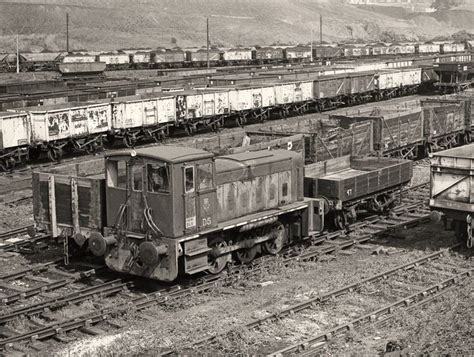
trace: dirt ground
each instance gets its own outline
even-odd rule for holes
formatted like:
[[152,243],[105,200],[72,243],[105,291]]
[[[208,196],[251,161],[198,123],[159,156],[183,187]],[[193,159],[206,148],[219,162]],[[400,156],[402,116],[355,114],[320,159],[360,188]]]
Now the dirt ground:
[[[413,229],[399,232],[382,238],[380,244],[396,250],[398,254],[384,255],[373,255],[371,249],[351,249],[342,253],[325,257],[318,262],[296,263],[283,269],[277,261],[258,279],[238,282],[230,286],[220,287],[211,292],[159,307],[151,308],[142,313],[131,314],[125,318],[129,327],[114,334],[84,339],[66,346],[58,346],[52,352],[71,356],[88,354],[93,355],[118,355],[156,353],[165,348],[182,349],[184,345],[210,335],[236,327],[236,331],[220,341],[218,351],[226,353],[265,353],[282,347],[277,339],[273,339],[274,334],[284,327],[287,341],[297,342],[304,336],[325,326],[346,321],[357,314],[359,309],[353,301],[328,308],[324,306],[311,313],[309,322],[301,322],[299,318],[285,322],[281,325],[267,326],[263,335],[238,327],[242,324],[323,293],[415,259],[439,248],[451,245],[454,239],[452,232],[444,232],[440,225],[425,225]],[[389,326],[374,330],[369,329],[359,330],[342,341],[337,340],[326,348],[326,353],[378,353],[383,351],[388,341],[394,340],[418,353],[429,352],[465,352],[474,348],[473,342],[468,339],[473,318],[472,299],[472,282],[444,296],[440,301],[412,313],[396,315]],[[463,255],[454,253],[447,258],[455,262],[462,261],[466,266],[473,263]],[[193,351],[216,353],[215,349]]]
[[33,214],[31,194],[31,190],[25,190],[20,192],[13,192],[9,194],[0,196],[0,232],[4,232],[27,225],[33,224]]

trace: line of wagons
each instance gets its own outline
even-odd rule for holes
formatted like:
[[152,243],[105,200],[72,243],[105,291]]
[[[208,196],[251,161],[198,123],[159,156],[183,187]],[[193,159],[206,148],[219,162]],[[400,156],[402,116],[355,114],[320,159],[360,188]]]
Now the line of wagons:
[[[311,60],[334,60],[348,58],[364,58],[380,56],[451,54],[461,54],[467,51],[470,47],[467,43],[385,44],[381,43],[369,45],[349,45],[287,46],[248,47],[226,48],[210,48],[209,53],[209,60],[212,66],[290,63],[296,63]],[[156,50],[148,49],[126,49],[108,52],[77,50],[69,53],[61,52],[46,52],[33,53],[21,52],[19,62],[22,71],[32,71],[57,70],[58,63],[93,63],[98,62],[105,63],[108,69],[138,69],[161,68],[198,67],[207,66],[208,53],[206,48],[182,49],[178,48],[170,49],[160,48]],[[16,54],[0,54],[0,71],[14,71],[16,67]]]
[[122,98],[118,101],[105,100],[94,103],[67,103],[62,105],[25,108],[1,113],[0,130],[0,163],[4,169],[9,169],[16,163],[29,159],[34,161],[42,152],[46,152],[51,160],[58,160],[66,149],[94,152],[103,145],[104,136],[110,142],[120,138],[126,146],[130,147],[140,140],[148,138],[158,140],[173,134],[174,129],[181,128],[190,134],[202,127],[217,129],[230,121],[240,126],[244,125],[249,119],[264,120],[277,113],[280,117],[317,110],[387,98],[416,92],[421,82],[421,68],[411,68],[376,72],[351,73],[342,75],[318,77],[302,81],[265,82],[250,86],[246,85],[152,94],[150,98]]
[[[231,121],[241,126],[251,119],[264,120],[275,114],[279,117],[303,113],[315,109],[319,110],[325,105],[355,102],[354,98],[364,99],[394,96],[415,91],[418,84],[412,81],[417,69],[399,71],[381,72],[376,80],[374,74],[363,73],[323,78],[311,81],[287,82],[250,86],[153,94],[153,98],[122,100],[116,102],[65,104],[67,105],[25,109],[20,112],[5,112],[1,114],[0,141],[2,169],[9,169],[16,163],[29,159],[34,160],[44,151],[51,160],[59,160],[65,150],[84,150],[91,153],[104,145],[104,137],[110,143],[120,138],[125,146],[132,147],[139,141],[152,139],[159,141],[172,134],[179,127],[191,133],[197,130],[199,126],[216,129]],[[331,115],[332,119],[342,128],[347,128],[355,122],[374,121],[371,136],[375,149],[387,155],[412,158],[435,151],[471,141],[471,104],[470,97],[461,97],[422,101],[422,109],[391,113],[380,112]],[[408,81],[404,87],[398,83],[385,87],[381,79],[396,74],[404,73]]]

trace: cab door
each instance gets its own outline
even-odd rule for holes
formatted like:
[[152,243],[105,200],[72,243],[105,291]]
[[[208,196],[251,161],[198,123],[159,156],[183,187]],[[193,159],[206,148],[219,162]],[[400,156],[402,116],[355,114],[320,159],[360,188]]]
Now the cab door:
[[196,165],[197,171],[196,181],[197,197],[197,225],[200,231],[217,226],[217,192],[215,184],[215,180],[214,165],[212,161],[208,162],[201,162]]
[[217,226],[217,191],[215,186],[214,171],[214,165],[212,161],[206,162],[202,161],[184,166],[183,170],[184,182],[184,225],[186,234],[211,228]]
[[183,167],[183,179],[184,189],[183,193],[184,201],[184,222],[185,234],[192,233],[197,230],[197,226],[196,193],[196,168],[195,164],[190,164]]
[[111,227],[114,226],[119,226],[123,227],[126,225],[128,217],[119,214],[121,207],[127,203],[128,168],[128,158],[115,158],[113,159],[107,159],[106,166],[106,176],[107,182],[106,193],[107,201],[106,199],[107,211],[107,225]]
[[128,185],[127,192],[129,197],[128,204],[127,215],[129,224],[128,225],[128,230],[134,232],[142,232],[142,223],[144,216],[144,209],[145,209],[143,196],[144,180],[144,176],[143,172],[144,168],[143,160],[133,158],[130,162],[129,166]]

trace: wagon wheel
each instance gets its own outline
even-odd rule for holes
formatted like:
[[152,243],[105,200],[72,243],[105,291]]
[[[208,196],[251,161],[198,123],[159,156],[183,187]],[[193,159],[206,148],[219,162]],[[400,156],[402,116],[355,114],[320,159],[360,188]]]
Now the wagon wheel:
[[186,124],[185,126],[184,124],[184,128],[185,132],[188,136],[192,136],[194,131],[194,128],[190,125]]
[[107,134],[106,139],[108,146],[113,146],[115,142],[115,135],[111,134]]
[[334,223],[336,228],[340,230],[344,230],[347,224],[347,220],[345,215],[344,212],[340,211],[334,213]]
[[155,132],[151,135],[153,139],[156,143],[158,143],[163,140],[164,136],[164,133],[161,131],[157,131]]
[[428,155],[434,152],[434,145],[430,143],[426,143],[428,144],[425,144],[425,151],[426,155]]
[[126,134],[125,136],[124,134],[123,141],[124,145],[129,148],[133,148],[135,146],[136,142],[136,138],[134,136]]
[[7,162],[4,160],[0,160],[0,170],[1,172],[5,172],[8,171],[7,166]]
[[[212,274],[217,274],[221,272],[225,268],[227,264],[230,260],[230,253],[222,255],[217,257],[213,256],[211,251],[211,254],[209,256],[208,267],[209,265],[208,271]],[[215,238],[210,241],[209,247],[213,249],[218,249],[227,247],[227,243],[221,238]]]
[[30,148],[28,152],[28,159],[32,161],[35,161],[40,157],[41,151],[39,148]]
[[243,127],[244,126],[244,122],[243,118],[239,116],[239,118],[238,116],[235,120],[236,125],[240,127]]
[[211,130],[215,132],[219,132],[219,131],[221,127],[221,125],[220,121],[216,121],[211,124]]
[[87,144],[85,147],[85,151],[89,154],[95,154],[97,152],[98,146],[96,142],[94,142]]
[[47,155],[49,160],[53,162],[58,161],[60,160],[63,154],[62,150],[61,148],[51,147],[48,151]]
[[265,242],[264,243],[264,248],[267,253],[274,255],[278,254],[280,252],[284,245],[285,237],[285,229],[283,224],[279,222],[274,226],[270,228],[270,233],[274,238]]
[[466,144],[471,142],[471,138],[469,133],[464,133],[466,134],[463,134],[462,141],[465,145]]

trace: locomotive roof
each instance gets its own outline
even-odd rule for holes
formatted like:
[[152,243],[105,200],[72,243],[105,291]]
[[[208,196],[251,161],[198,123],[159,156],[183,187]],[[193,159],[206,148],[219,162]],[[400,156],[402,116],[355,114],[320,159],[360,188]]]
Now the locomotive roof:
[[131,156],[134,151],[137,157],[144,157],[171,163],[178,163],[195,160],[210,158],[214,157],[214,154],[203,150],[193,148],[163,145],[118,152],[108,154],[106,157]]
[[301,158],[301,153],[281,149],[279,150],[265,150],[249,152],[245,152],[221,156],[217,156],[215,161],[217,170],[219,172],[237,170],[250,165],[255,166],[277,162],[286,159]]

